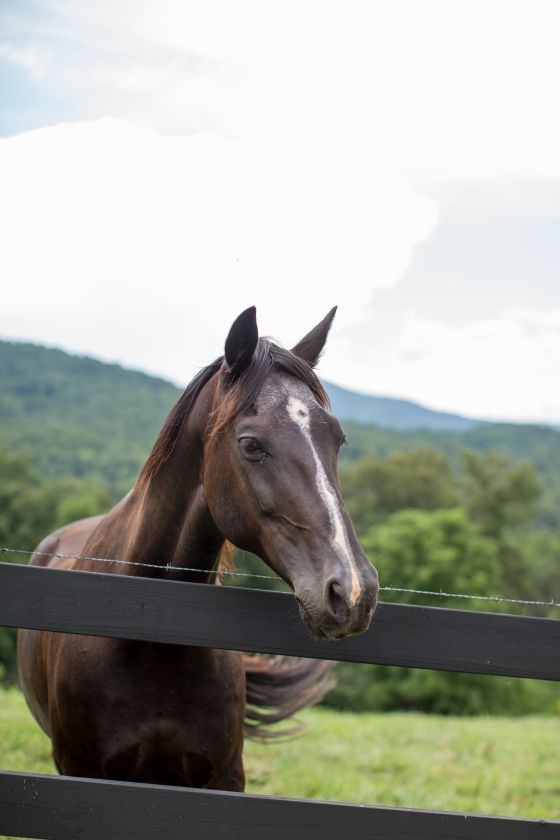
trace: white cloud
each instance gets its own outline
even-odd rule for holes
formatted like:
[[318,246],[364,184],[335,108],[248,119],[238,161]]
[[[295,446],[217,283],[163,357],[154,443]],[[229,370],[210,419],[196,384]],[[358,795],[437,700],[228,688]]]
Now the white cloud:
[[297,341],[334,303],[341,303],[339,327],[360,319],[374,288],[394,284],[405,267],[414,243],[427,234],[435,220],[434,204],[413,191],[384,161],[344,158],[344,173],[332,168],[326,149],[309,149],[304,139],[294,147],[266,146],[203,135],[172,137],[126,123],[108,120],[41,130],[0,141],[0,225],[4,241],[0,256],[0,272],[9,288],[0,319],[1,333],[50,342],[120,360],[182,380],[220,351],[231,320],[247,305],[258,304],[263,330],[289,343]]
[[400,324],[394,324],[394,341],[379,347],[373,339],[376,351],[365,357],[356,353],[341,366],[336,337],[329,371],[335,381],[343,382],[359,390],[415,399],[436,408],[484,418],[560,422],[560,307],[554,310],[518,309],[504,310],[498,317],[455,327],[417,317],[413,312],[403,313]]

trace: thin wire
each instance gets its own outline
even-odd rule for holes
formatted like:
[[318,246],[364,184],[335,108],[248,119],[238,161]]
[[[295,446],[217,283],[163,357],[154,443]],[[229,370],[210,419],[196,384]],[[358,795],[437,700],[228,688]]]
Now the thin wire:
[[526,605],[543,606],[556,608],[560,607],[560,603],[552,599],[548,601],[543,601],[523,599],[517,599],[498,596],[489,596],[473,594],[453,593],[444,592],[443,590],[436,591],[415,589],[401,588],[389,586],[380,587],[381,590],[405,593],[412,593],[445,598],[457,598],[507,603]]
[[59,559],[73,559],[123,565],[158,569],[172,571],[185,571],[207,575],[211,574],[218,575],[233,575],[272,580],[279,580],[276,576],[225,570],[207,570],[181,566],[174,566],[170,564],[156,564],[118,559],[66,554],[51,552],[31,551],[0,546],[0,553],[14,553],[47,557],[55,557]]
[[[225,570],[205,570],[182,566],[163,565],[117,559],[88,556],[26,550],[0,546],[0,553],[11,553],[49,557],[55,557],[59,559],[74,559],[149,568],[172,571],[183,571],[207,575],[211,574],[244,577],[266,580],[278,580],[277,576],[245,572]],[[459,593],[451,593],[440,590],[439,591],[388,586],[381,586],[379,591],[415,594],[444,598],[453,598],[475,600],[500,603],[508,603],[521,605],[542,606],[550,608],[560,608],[560,603],[552,599],[548,601],[508,598],[506,597]]]

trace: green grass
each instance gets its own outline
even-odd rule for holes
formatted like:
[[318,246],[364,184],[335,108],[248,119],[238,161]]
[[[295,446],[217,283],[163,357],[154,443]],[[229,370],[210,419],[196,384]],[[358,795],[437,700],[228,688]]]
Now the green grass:
[[37,724],[29,711],[21,693],[15,689],[5,690],[0,688],[0,768],[4,770],[25,771],[40,773],[57,773],[51,757],[50,741]]
[[[339,713],[324,709],[307,710],[300,718],[308,725],[305,733],[296,739],[272,744],[248,742],[245,757],[248,792],[352,802],[554,819],[560,819],[560,716],[455,718],[408,713],[362,714]],[[29,713],[18,690],[0,690],[0,768],[45,773],[55,772],[50,756],[50,744]]]
[[315,709],[302,715],[309,728],[299,740],[272,745],[249,743],[245,760],[250,792],[362,803],[555,819],[560,818],[560,717],[535,716],[518,718],[496,717],[459,718],[410,713],[354,714]]

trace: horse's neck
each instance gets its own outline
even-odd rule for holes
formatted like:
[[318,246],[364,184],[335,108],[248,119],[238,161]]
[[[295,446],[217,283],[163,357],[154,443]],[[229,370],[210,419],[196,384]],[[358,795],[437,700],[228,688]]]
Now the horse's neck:
[[[167,575],[173,578],[204,582],[215,577],[212,573],[216,568],[224,542],[223,538],[217,530],[209,512],[200,485],[193,492],[173,498],[171,491],[168,495],[158,487],[154,494],[149,486],[131,519],[137,523],[128,532],[125,551],[128,559],[138,563],[145,563],[154,568],[131,567],[143,576],[148,571],[155,576]],[[174,569],[169,575],[164,567]],[[197,570],[196,572],[179,571],[186,569]]]
[[197,582],[215,582],[215,571],[225,542],[214,523],[205,500],[200,480],[203,453],[202,434],[195,417],[181,435],[167,462],[148,481],[139,481],[128,496],[107,516],[95,535],[93,544],[88,544],[88,554],[103,551],[105,555],[143,565],[120,565],[114,570],[119,573],[145,576],[166,577]]

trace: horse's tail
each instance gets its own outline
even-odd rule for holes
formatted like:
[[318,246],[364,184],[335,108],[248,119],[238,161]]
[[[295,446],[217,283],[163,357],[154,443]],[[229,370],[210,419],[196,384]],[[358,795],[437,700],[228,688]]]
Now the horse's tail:
[[246,678],[246,699],[245,732],[248,737],[264,740],[296,734],[301,729],[301,725],[296,724],[288,728],[269,731],[266,727],[290,717],[301,709],[318,703],[336,682],[332,671],[337,663],[328,661],[305,659],[297,659],[282,656],[270,657],[259,655],[243,655]]

